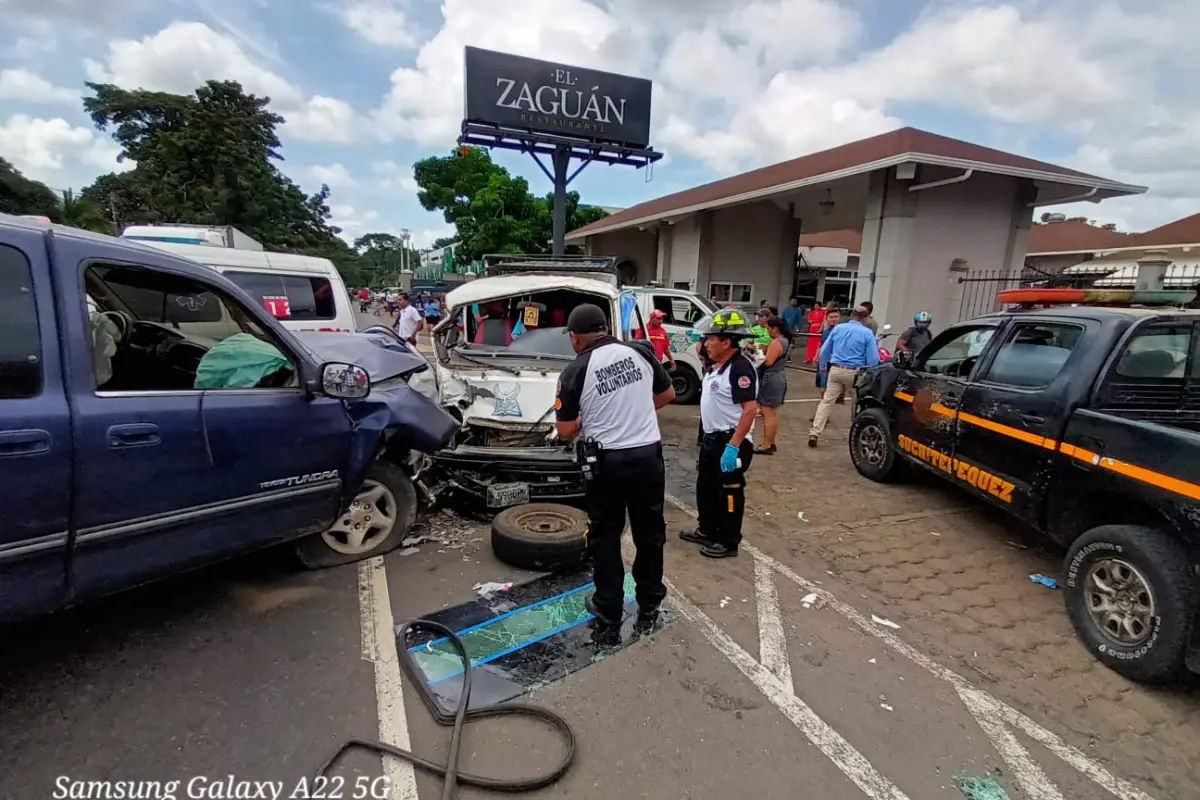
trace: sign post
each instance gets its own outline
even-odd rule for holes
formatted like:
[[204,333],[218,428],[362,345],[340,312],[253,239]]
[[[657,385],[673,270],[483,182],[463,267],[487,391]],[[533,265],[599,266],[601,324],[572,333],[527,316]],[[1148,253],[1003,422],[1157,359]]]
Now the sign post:
[[[553,253],[560,256],[565,250],[567,185],[591,162],[648,167],[665,155],[649,147],[652,84],[649,80],[537,60],[471,47],[465,47],[465,110],[458,146],[478,146],[528,152],[554,185],[553,232]],[[552,169],[548,169],[539,156],[550,157]],[[583,162],[571,173],[572,158]]]

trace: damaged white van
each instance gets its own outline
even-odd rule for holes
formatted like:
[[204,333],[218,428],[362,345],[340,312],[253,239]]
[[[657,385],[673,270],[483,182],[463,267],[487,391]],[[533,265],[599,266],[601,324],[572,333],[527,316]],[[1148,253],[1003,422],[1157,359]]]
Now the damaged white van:
[[576,357],[565,329],[568,314],[577,304],[593,303],[606,312],[614,337],[629,339],[645,326],[632,294],[620,290],[614,259],[588,256],[486,256],[485,276],[466,283],[446,295],[447,316],[433,331],[438,391],[443,406],[463,423],[455,443],[432,458],[438,492],[451,491],[495,509],[531,502],[574,502],[584,497],[581,473],[572,446],[557,439],[554,408],[560,372]]

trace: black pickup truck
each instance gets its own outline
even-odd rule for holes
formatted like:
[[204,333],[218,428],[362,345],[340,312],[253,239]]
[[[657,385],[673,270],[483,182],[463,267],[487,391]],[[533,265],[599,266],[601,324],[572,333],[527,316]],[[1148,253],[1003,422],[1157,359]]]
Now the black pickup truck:
[[1061,307],[996,313],[959,323],[942,332],[916,356],[905,352],[860,376],[850,442],[852,460],[861,475],[879,482],[897,479],[911,464],[929,470],[1015,516],[1067,548],[1061,582],[1069,614],[1079,637],[1098,659],[1122,675],[1138,681],[1164,681],[1188,670],[1200,673],[1200,323],[1200,313],[1161,308]]

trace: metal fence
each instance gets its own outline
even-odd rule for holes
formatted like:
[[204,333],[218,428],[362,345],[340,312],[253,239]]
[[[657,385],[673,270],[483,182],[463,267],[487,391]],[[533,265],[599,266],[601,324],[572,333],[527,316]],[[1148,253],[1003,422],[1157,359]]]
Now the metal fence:
[[[1070,273],[1049,273],[1027,265],[1019,274],[1001,270],[973,270],[958,278],[962,291],[959,314],[959,319],[965,319],[1002,310],[998,294],[1006,289],[1029,288],[1133,288],[1137,277],[1137,264],[1132,263],[1125,265],[1100,264],[1089,271],[1084,264],[1073,268]],[[1163,283],[1165,289],[1200,289],[1200,264],[1176,264],[1169,267]]]

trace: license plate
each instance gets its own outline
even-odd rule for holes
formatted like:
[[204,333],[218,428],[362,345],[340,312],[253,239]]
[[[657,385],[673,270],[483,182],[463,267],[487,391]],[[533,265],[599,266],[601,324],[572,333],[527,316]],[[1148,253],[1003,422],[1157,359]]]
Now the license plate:
[[487,506],[493,508],[503,508],[530,502],[529,487],[526,483],[493,484],[487,488]]

